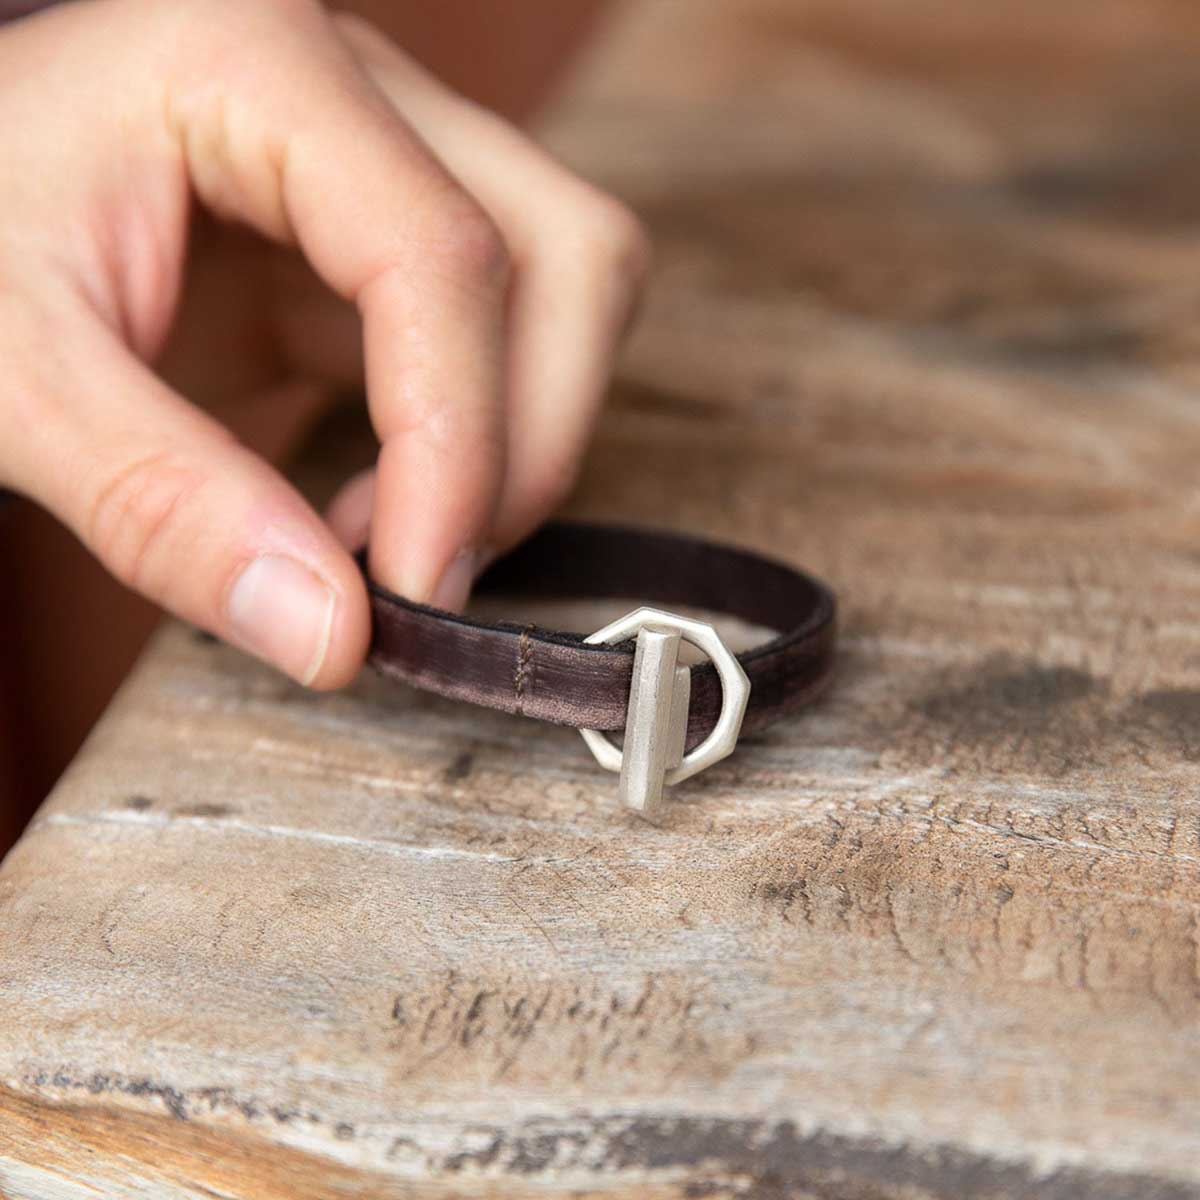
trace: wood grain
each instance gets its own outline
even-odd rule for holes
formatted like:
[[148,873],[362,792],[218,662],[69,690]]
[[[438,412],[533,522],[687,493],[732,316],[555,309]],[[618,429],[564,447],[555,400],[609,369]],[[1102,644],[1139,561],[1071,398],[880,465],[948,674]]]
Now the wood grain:
[[[664,522],[782,553],[834,582],[845,606],[845,654],[829,697],[683,788],[657,828],[617,810],[614,789],[573,733],[425,697],[367,675],[338,696],[311,695],[182,626],[166,628],[0,875],[0,1193],[11,1200],[105,1197],[793,1197],[838,1200],[1008,1198],[1180,1200],[1200,1196],[1200,775],[1199,242],[1200,182],[1190,117],[1200,86],[1193,10],[1165,4],[664,2],[628,8],[545,133],[561,154],[626,193],[652,222],[662,250],[658,279],[574,506],[582,514]],[[301,472],[316,495],[370,453],[356,415],[342,416]]]

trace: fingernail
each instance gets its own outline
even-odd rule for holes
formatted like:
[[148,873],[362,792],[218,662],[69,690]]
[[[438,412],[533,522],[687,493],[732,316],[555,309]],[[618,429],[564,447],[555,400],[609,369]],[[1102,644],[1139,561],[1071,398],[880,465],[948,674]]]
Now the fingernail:
[[275,555],[263,555],[245,566],[230,592],[227,612],[234,637],[244,648],[275,665],[305,685],[311,683],[320,670],[328,649],[336,601],[334,591],[314,573],[294,559]]
[[459,552],[447,567],[435,589],[430,603],[434,607],[453,612],[460,612],[465,605],[475,579],[477,554],[474,550],[464,549]]

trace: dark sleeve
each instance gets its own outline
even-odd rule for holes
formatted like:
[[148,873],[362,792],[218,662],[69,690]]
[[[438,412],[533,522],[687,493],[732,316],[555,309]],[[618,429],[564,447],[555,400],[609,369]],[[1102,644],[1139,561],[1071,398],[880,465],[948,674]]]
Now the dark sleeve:
[[0,25],[49,7],[60,0],[0,0]]

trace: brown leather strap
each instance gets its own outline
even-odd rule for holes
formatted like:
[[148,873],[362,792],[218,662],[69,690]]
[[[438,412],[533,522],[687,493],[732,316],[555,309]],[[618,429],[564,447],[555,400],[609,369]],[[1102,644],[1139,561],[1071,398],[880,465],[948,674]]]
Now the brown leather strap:
[[[821,690],[831,674],[835,639],[835,599],[825,584],[790,567],[744,551],[688,537],[656,531],[564,522],[548,525],[484,573],[475,590],[511,596],[625,598],[630,604],[681,605],[730,614],[754,624],[782,631],[779,636],[738,656],[752,684],[743,732],[751,732],[806,703]],[[583,644],[583,636],[505,622],[490,624],[412,603],[369,581],[374,623],[370,662],[383,673],[437,694],[574,727],[616,732],[624,728],[631,684],[634,644],[613,647]],[[693,667],[688,745],[693,747],[711,730],[721,710],[721,686],[715,670],[708,662]]]

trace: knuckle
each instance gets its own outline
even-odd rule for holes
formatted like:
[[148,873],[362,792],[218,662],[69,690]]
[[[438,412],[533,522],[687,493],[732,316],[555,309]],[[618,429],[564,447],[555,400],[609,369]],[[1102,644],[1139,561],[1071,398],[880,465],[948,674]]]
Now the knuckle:
[[506,286],[511,270],[511,259],[508,246],[497,225],[483,209],[473,205],[456,206],[455,211],[440,219],[433,238],[435,251],[443,270],[456,280],[480,290],[499,290]]
[[[174,49],[169,61],[169,91],[177,105],[191,95],[209,96],[215,93],[244,96],[257,100],[271,94],[271,89],[295,70],[297,55],[311,59],[314,47],[319,44],[327,18],[319,0],[178,0],[172,5],[157,5],[158,17],[173,34],[163,42]],[[267,61],[252,48],[269,41],[274,49]]]
[[596,258],[604,270],[613,275],[631,291],[640,289],[650,269],[652,257],[652,243],[646,228],[638,217],[622,202],[607,196],[593,202],[593,210],[588,219],[588,239],[593,247]]
[[183,463],[170,451],[160,451],[143,457],[125,466],[103,484],[92,499],[89,510],[86,537],[95,552],[115,575],[129,585],[147,591],[155,562],[169,549],[182,515],[205,485],[205,477],[196,469]]

